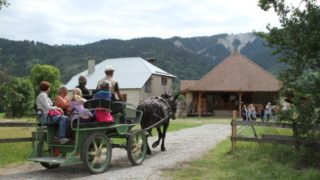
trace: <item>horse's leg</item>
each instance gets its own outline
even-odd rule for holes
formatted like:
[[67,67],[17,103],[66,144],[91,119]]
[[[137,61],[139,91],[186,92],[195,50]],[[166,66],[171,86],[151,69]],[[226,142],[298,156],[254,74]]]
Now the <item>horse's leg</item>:
[[167,129],[169,125],[169,121],[163,125],[162,141],[161,147],[161,151],[165,151],[166,149],[164,144],[165,142],[165,138]]
[[151,155],[151,150],[148,143],[148,137],[152,135],[151,134],[152,129],[151,129],[146,132],[148,132],[147,139],[147,154],[150,155]]
[[158,135],[158,140],[153,143],[152,146],[154,148],[156,148],[159,144],[162,137],[161,126],[159,127],[157,127]]

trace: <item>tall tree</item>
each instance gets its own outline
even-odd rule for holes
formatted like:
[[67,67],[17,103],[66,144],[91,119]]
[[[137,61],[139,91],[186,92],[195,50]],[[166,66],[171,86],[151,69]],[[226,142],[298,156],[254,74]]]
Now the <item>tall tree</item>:
[[39,94],[40,90],[39,89],[39,85],[41,81],[48,81],[51,85],[51,95],[52,97],[55,95],[58,88],[62,83],[60,80],[60,70],[53,66],[47,65],[36,64],[31,70],[30,79],[32,83],[36,95]]
[[309,139],[320,138],[320,132],[311,128],[310,125],[320,125],[320,10],[319,3],[314,0],[302,0],[298,6],[289,6],[287,1],[283,0],[259,0],[259,6],[266,11],[272,9],[277,13],[282,27],[272,27],[268,24],[267,28],[269,32],[261,35],[269,42],[272,47],[276,48],[276,53],[281,53],[282,58],[280,60],[288,64],[290,67],[281,74],[281,78],[283,82],[283,92],[291,100],[293,107],[290,112],[286,112],[287,117],[286,120],[290,120],[295,124],[302,124],[294,129],[295,134],[298,138],[305,139]]
[[4,70],[0,70],[0,103],[1,107],[0,110],[2,110],[2,109],[6,103],[8,103],[7,99],[5,97],[5,93],[8,89],[8,85],[10,81],[11,83],[11,76]]

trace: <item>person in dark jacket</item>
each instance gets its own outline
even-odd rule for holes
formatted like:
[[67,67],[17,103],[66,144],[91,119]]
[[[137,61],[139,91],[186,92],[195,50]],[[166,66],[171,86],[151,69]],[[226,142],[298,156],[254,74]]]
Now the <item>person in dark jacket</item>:
[[82,97],[88,100],[92,98],[92,96],[87,88],[85,87],[87,83],[87,78],[86,80],[85,76],[81,75],[80,76],[78,80],[79,85],[75,87],[80,89],[82,93]]

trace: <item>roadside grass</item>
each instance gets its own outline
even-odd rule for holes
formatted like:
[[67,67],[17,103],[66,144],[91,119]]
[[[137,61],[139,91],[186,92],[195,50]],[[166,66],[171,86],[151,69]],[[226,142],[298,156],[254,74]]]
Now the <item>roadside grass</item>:
[[[3,167],[9,164],[15,163],[19,163],[24,162],[31,151],[31,142],[26,142],[24,143],[1,143],[0,146],[0,167]],[[23,127],[19,128],[6,128],[2,127],[4,128],[0,128],[0,138],[8,138],[27,137],[31,137],[31,132],[35,129],[33,128],[27,128]]]
[[[217,118],[208,117],[204,118],[178,118],[175,120],[170,120],[170,124],[168,128],[169,133],[170,132],[173,131],[177,131],[182,129],[191,128],[199,126],[206,124],[230,124],[231,120],[231,117],[230,119],[224,118]],[[155,132],[155,130],[152,131]]]
[[[0,143],[0,167],[4,167],[11,164],[24,162],[31,151],[31,142],[24,143]],[[177,131],[182,129],[196,127],[205,124],[210,124],[214,123],[223,124],[230,123],[231,119],[207,118],[179,118],[175,120],[171,120],[168,131]],[[4,127],[0,129],[0,138],[8,138],[27,137],[31,137],[31,132],[35,130],[35,128],[18,128]],[[34,122],[36,118],[32,117],[27,117],[19,119],[13,119],[15,121]],[[114,143],[125,143],[125,141],[121,139],[114,139]],[[11,119],[7,119],[3,118],[0,118],[0,122],[11,120]],[[157,137],[157,131],[153,129],[153,135]]]
[[[174,179],[244,179],[242,180],[251,179],[316,179],[320,179],[320,173],[319,169],[309,168],[303,168],[299,163],[298,157],[293,146],[287,145],[265,144],[260,144],[248,142],[237,142],[237,149],[231,152],[231,141],[228,139],[220,143],[212,150],[199,159],[190,162],[182,163],[180,167],[173,169],[168,169],[163,171],[163,174],[169,178]],[[258,134],[264,133],[288,135],[292,134],[291,129],[286,129],[264,128],[256,128]],[[240,134],[248,136],[252,135],[253,133],[251,128],[247,128]]]
[[[0,143],[0,167],[4,167],[10,164],[16,163],[20,163],[24,162],[31,151],[32,147],[31,142],[19,142],[17,143]],[[12,138],[27,137],[31,137],[31,132],[35,130],[35,128],[25,127],[0,127],[0,139],[3,138]],[[36,118],[32,117],[28,117],[20,118],[9,119],[4,117],[4,113],[0,113],[0,122],[14,121],[15,122],[34,122]]]
[[6,118],[4,115],[4,113],[0,113],[0,122],[5,122],[9,121],[18,122],[35,122],[35,118],[34,116],[30,116],[21,118]]

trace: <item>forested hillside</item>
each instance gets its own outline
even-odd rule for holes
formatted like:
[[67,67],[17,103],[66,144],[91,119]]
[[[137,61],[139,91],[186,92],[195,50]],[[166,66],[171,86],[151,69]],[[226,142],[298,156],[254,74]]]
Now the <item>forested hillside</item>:
[[37,63],[54,65],[60,69],[63,82],[67,82],[73,75],[87,69],[87,61],[89,57],[95,58],[97,63],[109,58],[126,57],[138,56],[144,58],[157,58],[156,65],[173,74],[178,75],[178,80],[185,79],[198,79],[219,63],[233,51],[239,51],[269,71],[275,74],[285,66],[278,62],[276,57],[272,55],[272,49],[265,46],[265,42],[260,38],[251,33],[245,33],[234,35],[223,34],[205,37],[197,37],[185,38],[175,37],[167,39],[153,38],[142,38],[127,40],[118,40],[114,39],[104,40],[84,45],[48,45],[43,43],[31,41],[13,41],[4,39],[0,39],[0,64],[1,68],[6,68],[12,75],[19,76],[24,76],[28,75],[32,66]]

